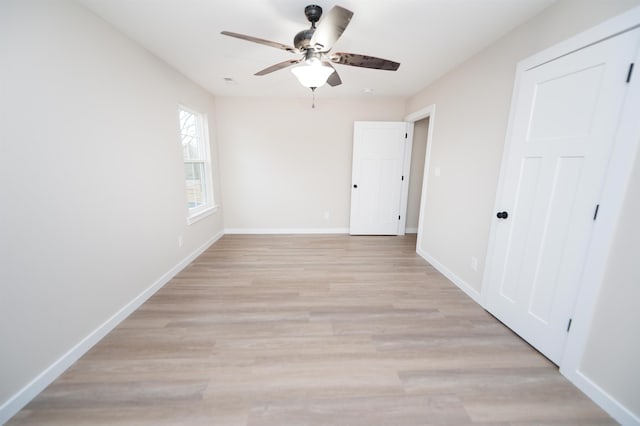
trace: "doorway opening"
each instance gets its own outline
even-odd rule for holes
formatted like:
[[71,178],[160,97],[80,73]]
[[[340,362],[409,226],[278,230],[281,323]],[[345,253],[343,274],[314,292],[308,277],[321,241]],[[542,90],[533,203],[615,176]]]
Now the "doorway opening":
[[427,117],[417,120],[414,125],[409,183],[405,233],[410,234],[417,234],[418,230],[423,181],[424,175],[428,133],[430,118]]
[[424,121],[426,128],[426,139],[422,138],[425,142],[424,156],[421,159],[419,155],[412,155],[411,164],[416,160],[415,168],[412,166],[411,179],[413,179],[413,174],[417,169],[421,169],[421,178],[413,180],[413,182],[420,181],[420,196],[417,200],[419,207],[418,211],[416,252],[424,258],[426,254],[422,248],[422,240],[425,230],[423,226],[427,196],[431,149],[435,124],[435,116],[436,106],[433,104],[409,114],[405,117],[405,121],[410,122],[410,129],[411,141],[417,141],[417,137],[414,137],[416,124],[418,128],[418,133],[420,133],[420,121]]

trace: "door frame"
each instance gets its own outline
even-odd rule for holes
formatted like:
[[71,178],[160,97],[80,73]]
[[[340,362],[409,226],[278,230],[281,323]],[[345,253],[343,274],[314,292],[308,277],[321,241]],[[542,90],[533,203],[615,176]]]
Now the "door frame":
[[[427,137],[425,157],[424,162],[423,179],[421,191],[416,248],[416,252],[423,257],[427,255],[420,249],[425,229],[423,226],[424,213],[426,205],[428,182],[433,134],[433,130],[435,125],[435,117],[436,105],[432,104],[405,116],[404,121],[408,122],[408,143],[410,148],[412,148],[415,122],[429,118],[429,125],[427,131]],[[405,156],[405,163],[411,163],[410,156],[408,162]],[[405,200],[405,217],[406,215],[406,198]],[[408,190],[408,180],[407,182],[407,192]],[[411,149],[409,149],[409,154],[411,153]],[[406,219],[404,224],[406,227]]]
[[[637,417],[588,378],[580,369],[600,291],[604,283],[608,255],[615,236],[616,226],[621,213],[628,183],[640,145],[640,124],[637,120],[637,113],[640,109],[640,73],[636,69],[636,74],[629,84],[608,167],[605,176],[600,202],[602,208],[593,229],[592,237],[587,251],[585,267],[576,299],[571,331],[568,336],[564,353],[559,366],[561,373],[618,421],[624,424],[638,423]],[[640,26],[640,10],[639,6],[521,61],[517,65],[513,92],[497,191],[494,211],[500,207],[498,203],[502,199],[506,164],[512,131],[516,98],[523,72],[606,39]],[[487,306],[488,292],[489,268],[485,268],[481,294],[482,305]],[[487,265],[494,250],[496,224],[493,220],[489,237]],[[635,64],[640,64],[640,49],[636,54]]]
[[406,222],[408,203],[409,186],[410,182],[412,149],[413,143],[414,123],[404,119],[406,134],[404,146],[403,165],[402,171],[403,179],[401,184],[400,219],[398,226],[398,236],[403,236],[406,232]]

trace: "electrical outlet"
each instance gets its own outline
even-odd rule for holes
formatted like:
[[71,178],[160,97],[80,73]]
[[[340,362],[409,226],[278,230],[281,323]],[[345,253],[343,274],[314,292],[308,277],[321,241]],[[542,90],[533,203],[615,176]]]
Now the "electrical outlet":
[[478,259],[476,257],[472,256],[471,259],[471,263],[470,265],[472,270],[477,271],[478,265]]
[[434,175],[437,177],[439,177],[441,175],[441,171],[440,167],[435,167],[434,171]]
[[325,220],[329,220],[330,216],[330,212],[328,210],[324,212],[324,218]]

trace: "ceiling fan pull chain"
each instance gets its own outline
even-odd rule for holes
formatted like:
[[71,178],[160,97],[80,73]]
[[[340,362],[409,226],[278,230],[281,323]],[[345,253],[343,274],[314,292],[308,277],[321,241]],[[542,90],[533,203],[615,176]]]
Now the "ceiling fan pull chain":
[[313,87],[311,88],[312,92],[312,109],[315,109],[315,89],[317,88]]

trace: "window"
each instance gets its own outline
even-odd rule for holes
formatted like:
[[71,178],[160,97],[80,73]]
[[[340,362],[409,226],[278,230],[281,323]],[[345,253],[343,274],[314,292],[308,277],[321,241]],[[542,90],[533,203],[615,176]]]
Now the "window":
[[188,222],[191,223],[215,211],[211,170],[208,134],[206,124],[206,119],[204,115],[180,106],[179,110],[180,134],[184,164],[188,213]]

